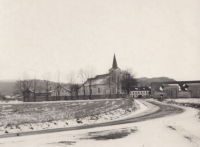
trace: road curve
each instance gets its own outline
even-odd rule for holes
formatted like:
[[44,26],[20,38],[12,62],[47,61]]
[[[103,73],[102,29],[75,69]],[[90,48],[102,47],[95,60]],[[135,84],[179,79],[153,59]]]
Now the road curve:
[[[178,107],[170,105],[168,105],[153,101],[148,101],[148,103],[149,103],[158,107],[159,108],[155,111],[150,111],[150,113],[145,113],[139,116],[126,118],[125,119],[108,122],[96,124],[89,125],[64,128],[60,128],[43,130],[34,131],[17,133],[8,134],[0,135],[0,138],[17,137],[30,135],[34,135],[50,133],[67,131],[84,129],[88,129],[98,127],[102,127],[114,125],[125,124],[130,123],[143,121],[158,118],[163,117],[169,115],[173,115],[181,113],[185,110]],[[144,103],[144,104],[147,103],[146,101],[140,101]]]

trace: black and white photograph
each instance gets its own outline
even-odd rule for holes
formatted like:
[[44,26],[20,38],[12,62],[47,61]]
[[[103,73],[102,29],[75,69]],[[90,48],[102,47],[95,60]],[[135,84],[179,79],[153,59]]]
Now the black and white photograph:
[[200,147],[200,0],[195,0],[0,0],[0,147]]

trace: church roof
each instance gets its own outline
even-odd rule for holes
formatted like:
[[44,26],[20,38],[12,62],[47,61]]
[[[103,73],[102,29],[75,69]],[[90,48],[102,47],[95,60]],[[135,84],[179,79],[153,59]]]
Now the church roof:
[[115,55],[114,53],[113,63],[112,68],[109,70],[115,69],[115,70],[120,68],[118,67]]
[[97,79],[102,79],[103,77],[103,79],[107,77],[108,76],[110,75],[108,74],[101,74],[103,75],[98,75],[94,78]]
[[92,80],[92,85],[105,84],[107,81],[108,76],[109,78],[109,74],[101,74],[103,75],[98,75],[94,78],[91,78],[86,81],[86,84],[88,84],[89,80]]
[[[89,81],[93,84],[91,85],[95,85],[98,84],[96,85],[101,84],[106,84],[109,77],[109,74],[101,74],[103,75],[98,75],[93,78],[88,78],[86,82],[84,83],[87,84],[89,83]],[[113,63],[112,67],[109,71],[113,69],[116,70],[116,69],[120,70],[118,67],[115,55],[114,53]]]
[[118,68],[116,58],[114,53],[113,63],[112,67],[113,69],[117,69]]

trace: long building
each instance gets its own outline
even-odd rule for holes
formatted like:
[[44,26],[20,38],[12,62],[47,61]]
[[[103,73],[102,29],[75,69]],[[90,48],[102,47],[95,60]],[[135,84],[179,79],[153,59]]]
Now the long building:
[[152,97],[157,98],[161,97],[162,96],[164,98],[200,98],[200,81],[174,81],[172,82],[152,82],[151,85],[151,93]]
[[149,98],[150,96],[150,88],[148,87],[133,87],[135,88],[131,88],[130,94],[129,92],[130,97],[137,98]]

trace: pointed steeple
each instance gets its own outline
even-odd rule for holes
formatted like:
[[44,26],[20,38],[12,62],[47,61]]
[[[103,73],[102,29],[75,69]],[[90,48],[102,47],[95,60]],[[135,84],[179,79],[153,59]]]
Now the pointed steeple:
[[117,63],[115,56],[115,53],[114,55],[112,68],[115,69],[117,69],[118,68]]

